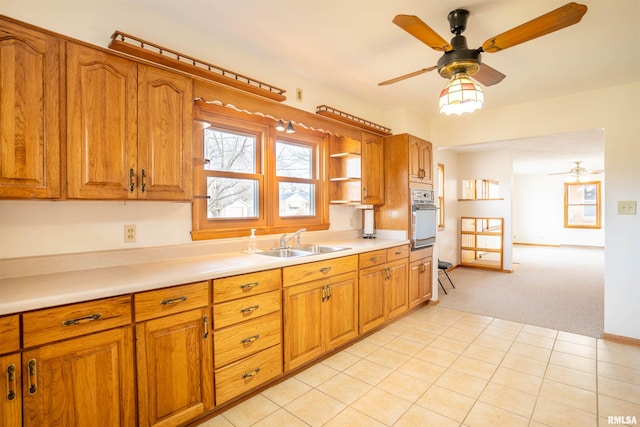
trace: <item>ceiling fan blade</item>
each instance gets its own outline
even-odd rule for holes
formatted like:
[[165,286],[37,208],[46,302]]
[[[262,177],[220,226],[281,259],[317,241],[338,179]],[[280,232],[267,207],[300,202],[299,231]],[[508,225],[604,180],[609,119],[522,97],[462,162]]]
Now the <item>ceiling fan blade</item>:
[[482,63],[479,70],[475,73],[472,77],[484,86],[491,86],[501,82],[506,76],[502,73],[491,67],[483,63]]
[[397,15],[393,20],[394,23],[407,32],[433,49],[439,51],[447,52],[452,50],[452,46],[419,18],[413,15]]
[[409,73],[380,83],[377,85],[382,86],[392,84],[403,80],[429,72],[437,68],[435,67],[437,66],[431,66],[433,67],[424,68],[420,70]]
[[587,6],[572,2],[561,7],[485,41],[482,46],[482,51],[491,53],[503,50],[572,25],[580,21],[587,10]]

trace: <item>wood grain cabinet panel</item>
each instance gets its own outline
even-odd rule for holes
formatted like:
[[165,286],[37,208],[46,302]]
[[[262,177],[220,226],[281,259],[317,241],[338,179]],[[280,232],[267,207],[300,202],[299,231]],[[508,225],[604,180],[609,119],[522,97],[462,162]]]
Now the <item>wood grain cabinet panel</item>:
[[22,353],[23,397],[24,410],[23,419],[24,427],[121,426],[136,426],[135,384],[132,327],[128,326],[47,345]]
[[13,352],[17,352],[20,348],[20,319],[18,314],[14,315],[11,315],[0,317],[0,354],[3,354]]
[[136,348],[138,388],[138,409],[140,426],[170,426],[181,425],[198,417],[213,409],[214,403],[212,343],[208,307],[153,319],[136,325]]
[[195,283],[177,286],[134,294],[135,317],[136,323],[154,318],[161,317],[205,306],[209,303],[209,281]]
[[60,62],[61,50],[59,40],[52,36],[32,30],[11,21],[0,18],[0,173],[0,198],[61,198],[60,119]]
[[259,272],[233,276],[219,279],[214,279],[213,284],[213,302],[215,304],[280,289],[282,284],[282,274],[280,269],[273,269]]
[[144,65],[89,47],[68,42],[67,47],[67,153],[68,197],[83,199],[137,199],[160,200],[190,200],[192,196],[192,81],[186,77]]
[[22,390],[21,359],[19,353],[8,354],[0,357],[0,425],[4,427],[22,427]]

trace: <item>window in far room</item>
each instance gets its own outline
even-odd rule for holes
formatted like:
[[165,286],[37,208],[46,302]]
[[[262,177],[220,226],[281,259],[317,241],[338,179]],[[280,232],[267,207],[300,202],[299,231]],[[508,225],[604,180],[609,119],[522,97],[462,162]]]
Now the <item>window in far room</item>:
[[438,230],[444,230],[445,226],[445,208],[444,175],[444,165],[438,162],[438,193],[437,197],[438,201]]
[[587,182],[565,183],[564,222],[564,228],[601,228],[600,181]]

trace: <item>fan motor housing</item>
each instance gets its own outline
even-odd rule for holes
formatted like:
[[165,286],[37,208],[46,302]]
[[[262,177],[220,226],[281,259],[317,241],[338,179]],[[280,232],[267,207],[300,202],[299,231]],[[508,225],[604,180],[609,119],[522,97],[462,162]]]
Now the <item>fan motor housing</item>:
[[474,74],[479,70],[481,63],[481,53],[479,49],[468,49],[465,36],[457,35],[451,40],[452,50],[444,54],[437,62],[437,69],[439,74],[445,78],[451,78],[455,73],[464,72],[470,76]]

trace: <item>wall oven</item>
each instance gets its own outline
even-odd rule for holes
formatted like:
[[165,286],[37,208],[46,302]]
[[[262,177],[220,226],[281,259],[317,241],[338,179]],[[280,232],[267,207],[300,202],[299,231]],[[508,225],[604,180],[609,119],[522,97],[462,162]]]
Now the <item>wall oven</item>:
[[432,190],[413,188],[411,191],[411,227],[410,231],[411,249],[415,250],[435,245],[436,240],[437,224],[438,219],[437,210],[434,199],[434,191]]

